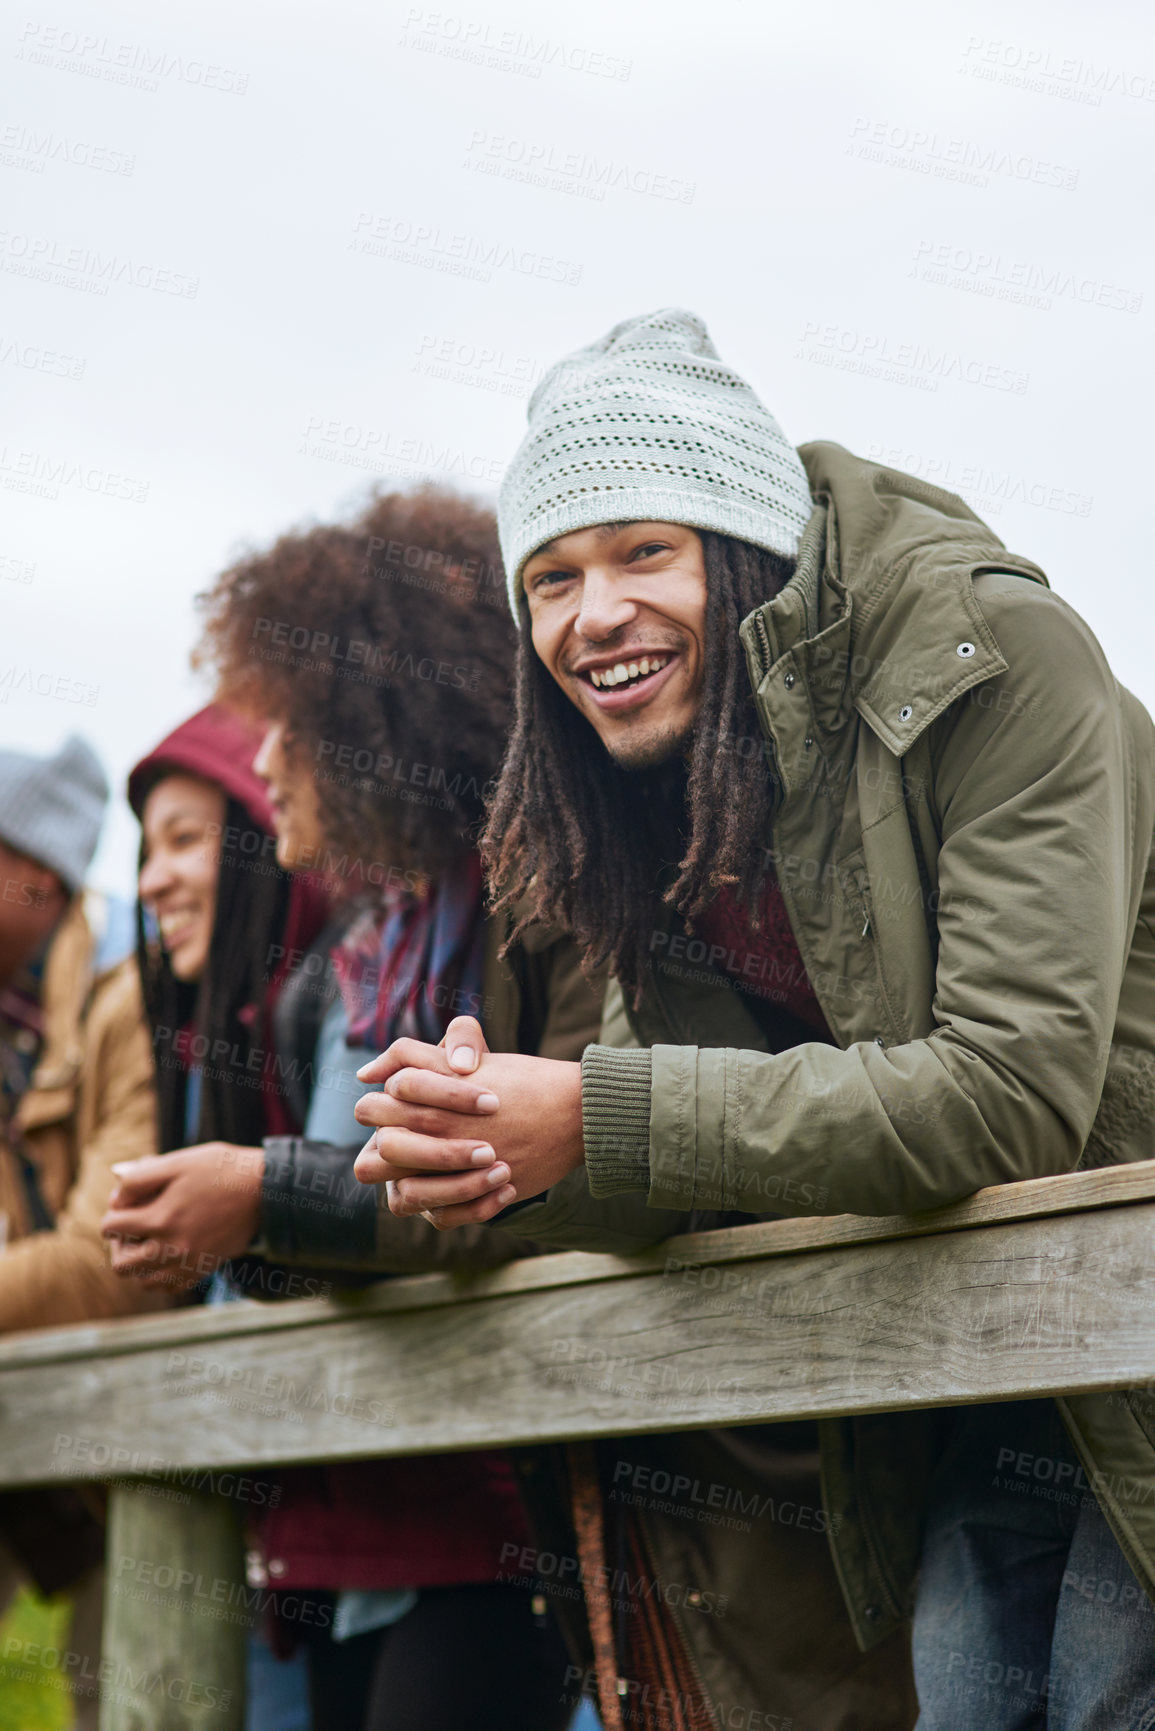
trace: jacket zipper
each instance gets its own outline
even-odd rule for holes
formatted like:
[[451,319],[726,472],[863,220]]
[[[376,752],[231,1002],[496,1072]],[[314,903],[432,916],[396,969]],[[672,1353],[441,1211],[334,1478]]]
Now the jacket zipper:
[[890,1024],[892,1035],[900,1040],[906,1038],[902,1031],[902,1024],[896,1015],[886,986],[873,924],[873,911],[868,881],[864,875],[855,879],[863,918],[861,938],[871,943],[878,985],[880,1006]]
[[858,902],[858,909],[862,917],[861,939],[873,938],[873,911],[868,872],[864,865],[857,865],[849,875],[855,898]]
[[[773,659],[768,630],[760,607],[752,616],[755,635],[760,653],[761,665],[763,677],[769,672]],[[759,710],[759,717],[766,743],[768,764],[768,769],[772,779],[781,791],[782,783],[778,768],[776,741]]]
[[762,652],[763,674],[768,673],[772,662],[772,655],[768,632],[762,612],[760,608],[753,615],[755,631]]
[[[680,1642],[682,1653],[689,1667],[703,1704],[713,1720],[717,1722],[717,1709],[707,1689],[702,1673],[675,1606],[667,1604],[666,1609]],[[654,1555],[641,1511],[636,1514],[636,1526],[640,1547],[649,1566],[652,1578],[656,1578]]]

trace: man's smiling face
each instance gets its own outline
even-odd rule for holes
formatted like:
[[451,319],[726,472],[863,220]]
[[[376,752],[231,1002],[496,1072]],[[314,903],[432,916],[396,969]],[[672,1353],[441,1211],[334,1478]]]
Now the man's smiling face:
[[663,762],[683,750],[692,732],[700,705],[705,656],[706,579],[703,545],[697,531],[680,525],[650,521],[607,524],[571,532],[547,544],[527,561],[523,575],[535,652],[558,684],[593,727],[612,756],[626,769],[641,769]]

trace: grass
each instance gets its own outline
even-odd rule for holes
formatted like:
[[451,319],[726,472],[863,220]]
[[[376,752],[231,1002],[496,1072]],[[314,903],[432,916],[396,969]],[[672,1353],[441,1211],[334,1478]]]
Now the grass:
[[66,1595],[44,1600],[28,1588],[20,1590],[0,1624],[0,1731],[67,1731],[73,1721],[71,1702],[59,1670],[44,1666],[41,1660],[66,1643],[71,1605]]

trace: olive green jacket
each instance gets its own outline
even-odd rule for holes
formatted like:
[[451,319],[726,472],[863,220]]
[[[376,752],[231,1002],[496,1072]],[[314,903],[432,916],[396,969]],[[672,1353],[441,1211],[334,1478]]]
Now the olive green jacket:
[[[1093,635],[1030,562],[1011,554],[958,498],[823,442],[802,449],[816,503],[792,582],[743,622],[741,635],[762,727],[784,793],[772,833],[750,841],[770,850],[805,968],[837,1045],[806,1043],[772,1056],[742,995],[691,946],[675,920],[655,934],[653,979],[626,1031],[617,992],[618,1037],[587,1049],[582,1069],[588,1188],[580,1173],[516,1216],[516,1230],[564,1246],[625,1250],[685,1228],[685,1210],[886,1215],[938,1207],[986,1185],[1155,1156],[1155,727],[1141,705],[1116,682]],[[919,1543],[919,1500],[931,1460],[932,1420],[918,1413],[823,1425],[824,1487],[836,1564],[859,1642],[869,1647],[908,1612]],[[1155,1597],[1155,1412],[1140,1394],[1067,1397],[1060,1404],[1085,1468],[1135,1572]],[[726,1574],[725,1535],[717,1536],[717,1570]]]

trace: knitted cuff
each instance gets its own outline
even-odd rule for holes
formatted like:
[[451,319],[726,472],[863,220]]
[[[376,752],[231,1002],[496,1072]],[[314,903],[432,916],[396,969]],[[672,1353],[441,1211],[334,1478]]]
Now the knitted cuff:
[[651,1055],[649,1049],[621,1049],[595,1045],[587,1046],[582,1061],[582,1107],[585,1160],[590,1192],[597,1199],[628,1191],[650,1189],[649,1142],[651,1077]]

